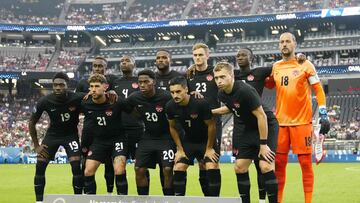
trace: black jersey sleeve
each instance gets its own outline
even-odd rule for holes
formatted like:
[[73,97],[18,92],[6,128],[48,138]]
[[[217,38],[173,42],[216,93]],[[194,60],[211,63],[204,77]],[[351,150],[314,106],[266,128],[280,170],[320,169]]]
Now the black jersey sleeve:
[[263,67],[258,69],[260,70],[262,79],[264,80],[271,75],[272,69],[272,67]]
[[203,116],[203,120],[209,120],[213,117],[212,116],[210,105],[206,100],[202,99],[201,99],[200,103],[201,113]]
[[256,109],[261,106],[261,101],[260,97],[257,92],[254,88],[246,84],[244,84],[244,88],[241,89],[240,95],[240,101],[242,105],[247,107],[251,111],[255,110]]
[[42,114],[45,110],[46,106],[45,108],[46,104],[44,103],[46,103],[46,99],[44,96],[43,98],[39,100],[39,101],[35,107],[32,114],[32,117],[38,120],[42,115]]
[[83,80],[80,80],[76,87],[75,92],[81,92],[85,93],[89,92],[88,87],[89,89],[89,86],[86,79],[81,79]]
[[173,101],[171,100],[169,101],[168,101],[165,107],[165,109],[166,115],[168,120],[172,120],[174,119],[174,115],[173,108],[174,110]]

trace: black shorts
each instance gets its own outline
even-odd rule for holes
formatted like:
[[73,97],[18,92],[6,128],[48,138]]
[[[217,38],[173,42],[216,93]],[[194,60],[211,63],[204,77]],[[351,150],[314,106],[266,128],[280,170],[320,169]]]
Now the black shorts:
[[43,141],[42,142],[43,145],[47,145],[48,146],[47,150],[49,154],[49,158],[50,160],[54,160],[56,152],[57,152],[59,147],[62,146],[65,148],[67,156],[70,157],[76,156],[80,156],[81,154],[79,140],[78,135],[72,135],[61,137],[46,135]]
[[135,166],[137,167],[152,168],[152,169],[156,168],[156,163],[160,163],[162,167],[172,167],[174,163],[175,151],[175,145],[172,140],[140,140],[138,148],[136,152],[136,159]]
[[[249,141],[242,141],[238,142],[234,140],[233,141],[233,156],[235,156],[237,160],[238,159],[251,159],[256,160],[260,158],[258,158],[259,148],[260,150],[259,134],[258,130],[244,130],[241,135],[237,136],[233,136],[233,139],[251,140]],[[276,152],[277,145],[278,131],[279,127],[277,119],[273,118],[273,119],[268,120],[268,133],[267,144],[270,149],[274,152]]]
[[[184,150],[185,153],[188,158],[189,159],[184,158],[179,160],[177,163],[183,163],[189,165],[194,165],[194,159],[196,158],[198,162],[205,162],[203,163],[209,162],[213,162],[208,158],[206,156],[204,160],[204,157],[206,149],[206,143],[195,143],[185,142],[183,143],[182,143]],[[220,153],[220,151],[218,145],[215,144],[214,147],[215,153],[216,151],[219,155]]]
[[136,157],[136,151],[138,147],[139,142],[142,137],[144,133],[144,129],[142,128],[140,129],[125,129],[125,135],[127,138],[128,147],[128,151],[127,158],[130,159],[135,159]]
[[95,160],[104,163],[109,157],[114,158],[117,156],[125,156],[126,158],[127,152],[127,143],[126,139],[116,138],[118,139],[108,139],[94,138],[93,143],[91,144],[87,153],[87,159]]

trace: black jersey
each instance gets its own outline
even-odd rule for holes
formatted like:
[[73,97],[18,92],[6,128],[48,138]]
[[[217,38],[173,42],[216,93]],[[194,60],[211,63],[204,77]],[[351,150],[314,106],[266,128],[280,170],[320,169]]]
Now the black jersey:
[[[120,100],[125,100],[128,96],[134,92],[139,90],[139,86],[137,81],[137,77],[131,77],[127,78],[123,77],[114,81],[113,86],[114,90],[118,95]],[[122,119],[124,129],[136,129],[143,128],[143,122],[139,119],[131,114],[129,114],[125,112],[123,112]]]
[[180,106],[182,105],[177,104],[172,100],[167,103],[166,108],[166,112],[169,120],[174,120],[179,123],[180,123],[185,132],[184,142],[185,141],[196,143],[206,143],[208,138],[208,127],[204,121],[212,119],[212,115],[209,103],[204,99],[195,99],[194,97],[190,97],[189,103],[185,106]]
[[91,95],[86,101],[82,101],[82,110],[85,116],[84,121],[83,134],[84,134],[98,138],[105,139],[116,137],[122,136],[121,114],[126,108],[124,100],[119,100],[117,103],[111,104],[107,101],[107,102],[101,104],[97,104],[93,102]]
[[164,90],[169,90],[169,81],[173,78],[179,76],[183,75],[182,74],[176,71],[172,70],[167,74],[165,75],[161,75],[157,72],[156,71],[156,76],[157,88],[160,88]]
[[169,129],[167,118],[165,112],[165,107],[167,102],[172,99],[172,98],[169,92],[161,89],[157,89],[154,96],[150,98],[145,97],[140,91],[135,92],[128,97],[126,101],[127,105],[128,105],[133,109],[134,107],[140,115],[145,125],[145,135],[144,139],[155,139],[153,140],[162,139],[171,139]]
[[188,82],[189,92],[195,91],[200,92],[209,103],[211,108],[216,108],[220,107],[220,103],[218,99],[218,89],[214,78],[213,67],[208,66],[207,70],[201,71],[195,71],[195,72],[194,76],[188,79]]
[[250,85],[255,88],[259,95],[262,96],[263,90],[265,83],[265,79],[270,76],[271,72],[272,72],[272,68],[260,67],[258,68],[252,69],[249,71],[235,70],[234,74],[235,76],[235,80],[241,80],[246,83]]
[[[88,81],[88,79],[81,79],[77,85],[76,90],[74,91],[78,92],[82,92],[87,93],[89,92],[89,86],[90,88]],[[117,79],[119,78],[114,75],[110,74],[106,75],[105,76],[105,77],[109,86],[107,90],[113,90],[113,82]]]
[[[229,94],[227,94],[223,91],[219,91],[219,97],[220,101],[224,103],[233,113],[235,118],[236,116],[245,126],[245,128],[250,130],[254,129],[258,130],[257,119],[251,112],[261,106],[261,101],[260,97],[255,89],[251,86],[241,81],[235,81],[232,92]],[[265,113],[269,112],[269,109],[263,106]]]
[[32,117],[38,120],[41,116],[44,111],[49,115],[50,121],[50,125],[47,131],[46,135],[57,136],[67,136],[71,134],[78,134],[77,126],[79,121],[79,116],[81,109],[81,101],[86,94],[80,93],[67,92],[66,98],[60,99],[53,93],[43,97],[39,100],[33,113]]

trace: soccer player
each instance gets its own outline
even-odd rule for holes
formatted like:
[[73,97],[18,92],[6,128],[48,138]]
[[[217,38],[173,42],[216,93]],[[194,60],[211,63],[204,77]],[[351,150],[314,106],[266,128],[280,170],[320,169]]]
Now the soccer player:
[[[103,57],[100,56],[96,57],[92,63],[92,73],[95,74],[99,74],[104,75],[106,78],[108,87],[107,90],[112,90],[113,88],[113,82],[118,78],[115,76],[106,74],[105,76],[107,66],[107,60]],[[106,181],[107,191],[108,194],[112,194],[114,185],[114,172],[113,165],[111,161],[111,157],[110,157],[105,161],[104,166],[105,166],[104,177]],[[89,146],[92,142],[93,138],[89,136],[86,134],[82,134],[81,139],[81,146],[83,154],[83,162],[85,163],[86,156]],[[76,92],[81,92],[88,93],[89,91],[89,87],[90,87],[87,79],[84,79],[80,80],[76,88]],[[82,170],[85,170],[83,163],[83,165]]]
[[[135,91],[139,91],[139,86],[137,81],[137,77],[134,76],[134,71],[136,67],[135,63],[135,59],[131,56],[125,54],[120,60],[120,69],[123,75],[120,79],[115,80],[113,85],[115,92],[119,95],[119,99],[124,100]],[[135,154],[138,143],[142,136],[144,131],[144,126],[143,121],[136,117],[123,111],[122,119],[124,132],[128,140],[128,145],[129,143],[128,149],[129,155],[128,153],[128,158],[135,159]]]
[[171,71],[170,65],[171,67],[171,54],[168,50],[164,49],[161,49],[156,52],[156,59],[155,64],[157,68],[156,77],[157,83],[157,87],[165,90],[169,90],[169,83],[170,79],[175,78],[173,77],[179,76],[182,74],[176,71],[172,70]]
[[[73,186],[74,194],[82,194],[83,179],[80,164],[80,154],[81,156],[77,125],[78,125],[82,99],[85,94],[75,93],[68,91],[68,86],[69,78],[65,73],[59,72],[53,78],[53,93],[43,97],[39,100],[29,122],[29,131],[37,154],[36,173],[35,171],[34,185],[37,202],[42,202],[43,198],[45,183],[45,172],[50,160],[53,160],[59,146],[63,146],[65,149],[68,156],[72,171],[73,177]],[[47,112],[50,118],[50,125],[47,131],[44,139],[40,145],[37,137],[36,124],[40,118],[43,112]]]
[[[110,74],[106,74],[107,64],[108,64],[107,60],[103,57],[101,56],[97,56],[92,63],[92,74],[96,74],[95,73],[104,75],[105,76],[109,86],[107,89],[107,90],[111,90],[113,89],[112,85],[114,80],[115,80],[118,78],[114,75]],[[76,88],[76,92],[81,92],[88,93],[89,91],[89,87],[88,80],[86,79],[81,79],[78,84]]]
[[[176,71],[172,70],[171,69],[171,52],[165,49],[161,49],[156,52],[155,66],[156,64],[157,70],[156,72],[155,72],[157,84],[157,88],[161,88],[161,89],[169,91],[169,81],[173,78],[182,74]],[[164,186],[164,177],[162,171],[163,170],[159,170],[159,173],[161,181],[161,185]],[[160,166],[159,168],[163,168],[161,166],[161,162],[159,162]],[[180,128],[180,126],[177,127]]]
[[[189,165],[193,165],[195,157],[200,163],[204,161],[209,181],[208,191],[210,196],[219,196],[221,184],[221,176],[218,162],[219,160],[219,149],[215,143],[215,134],[216,130],[214,121],[209,104],[205,99],[197,99],[188,94],[187,79],[181,75],[170,80],[170,90],[173,100],[169,101],[166,106],[166,111],[169,123],[171,135],[177,146],[177,151],[175,155],[174,178],[174,183],[175,195],[184,196],[186,189],[186,171]],[[178,130],[175,124],[179,123],[185,131],[185,135],[182,139]]]
[[[274,128],[276,124],[276,120],[271,111],[264,109],[261,104],[259,95],[254,88],[241,81],[234,82],[234,73],[233,66],[226,62],[219,62],[214,69],[214,74],[215,80],[219,89],[219,98],[232,113],[242,121],[243,125],[241,131],[237,137],[239,137],[238,146],[234,153],[236,157],[235,170],[237,178],[238,188],[243,203],[250,202],[250,184],[248,170],[249,166],[253,160],[259,159],[259,165],[265,181],[265,189],[268,194],[269,202],[272,203],[277,203],[277,181],[274,173],[273,164],[275,154],[273,151],[276,147],[277,136],[273,133],[269,133],[268,129]],[[213,112],[217,113],[215,109]]]
[[85,113],[83,133],[93,137],[93,142],[90,144],[85,164],[84,178],[85,194],[96,194],[96,187],[95,174],[99,165],[110,157],[113,157],[113,162],[115,177],[115,181],[118,195],[127,195],[128,191],[128,187],[125,168],[126,164],[127,146],[127,141],[122,131],[121,119],[122,113],[125,109],[124,99],[112,104],[106,97],[105,92],[108,87],[105,76],[98,74],[92,74],[88,81],[90,85],[90,97],[86,100],[82,102],[82,111]]
[[[192,48],[192,53],[193,57],[194,65],[188,69],[192,69],[188,75],[188,81],[189,91],[191,95],[195,92],[199,93],[210,103],[210,108],[214,109],[220,107],[220,103],[218,99],[218,89],[215,82],[214,78],[213,67],[208,65],[209,53],[209,49],[207,45],[202,43],[196,43]],[[206,172],[205,165],[199,162],[199,181],[204,195],[208,197],[208,181],[206,176]],[[222,132],[222,125],[221,116],[216,115],[214,117],[216,124],[216,143],[220,149],[220,147]]]
[[171,98],[170,93],[164,90],[156,88],[156,81],[155,73],[150,70],[146,69],[138,72],[138,82],[140,91],[135,92],[126,99],[127,103],[131,108],[135,110],[145,124],[145,133],[141,140],[140,140],[138,148],[136,152],[136,161],[135,165],[137,190],[139,195],[149,195],[149,182],[146,176],[146,172],[148,168],[155,168],[156,166],[154,160],[161,161],[161,164],[164,176],[164,182],[163,191],[164,195],[174,195],[172,180],[173,172],[173,163],[175,152],[174,153],[175,148],[170,135],[168,123],[165,112],[165,105]]
[[278,145],[276,153],[276,175],[279,181],[278,201],[282,202],[284,186],[285,186],[286,167],[288,160],[288,156],[290,145],[294,154],[298,154],[298,159],[302,170],[303,184],[305,203],[311,203],[312,197],[314,178],[311,155],[312,151],[312,118],[311,89],[315,89],[316,98],[319,106],[320,122],[321,126],[320,133],[325,134],[329,131],[329,123],[326,108],[326,100],[324,92],[314,66],[311,62],[307,61],[300,65],[295,58],[295,50],[297,45],[296,40],[293,34],[287,32],[280,35],[279,46],[282,56],[282,60],[276,62],[273,67],[269,83],[276,87],[276,116],[280,124],[279,132]]

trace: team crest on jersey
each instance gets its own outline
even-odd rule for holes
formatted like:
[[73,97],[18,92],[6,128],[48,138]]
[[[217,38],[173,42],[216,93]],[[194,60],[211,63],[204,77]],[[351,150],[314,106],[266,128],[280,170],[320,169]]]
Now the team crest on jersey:
[[254,76],[251,74],[250,73],[247,77],[248,82],[249,81],[253,81],[254,80]]
[[294,75],[292,76],[296,76],[300,75],[300,71],[298,70],[293,70],[292,74]]
[[191,113],[190,116],[192,119],[196,119],[198,116],[198,114],[196,113]]
[[108,116],[112,116],[113,111],[111,110],[113,109],[109,109],[105,111],[106,115]]
[[155,110],[156,108],[156,111],[160,113],[161,112],[163,111],[163,107],[160,105],[156,105]]
[[236,101],[235,100],[233,104],[235,108],[240,108],[240,103]]
[[75,111],[76,109],[76,107],[74,106],[70,106],[69,109],[71,111]]
[[206,78],[208,81],[212,81],[213,80],[213,76],[210,74],[209,75],[208,74]]
[[90,149],[87,154],[87,156],[91,156],[92,155],[92,151]]
[[132,88],[137,89],[139,87],[138,83],[134,82],[133,84],[132,82]]

